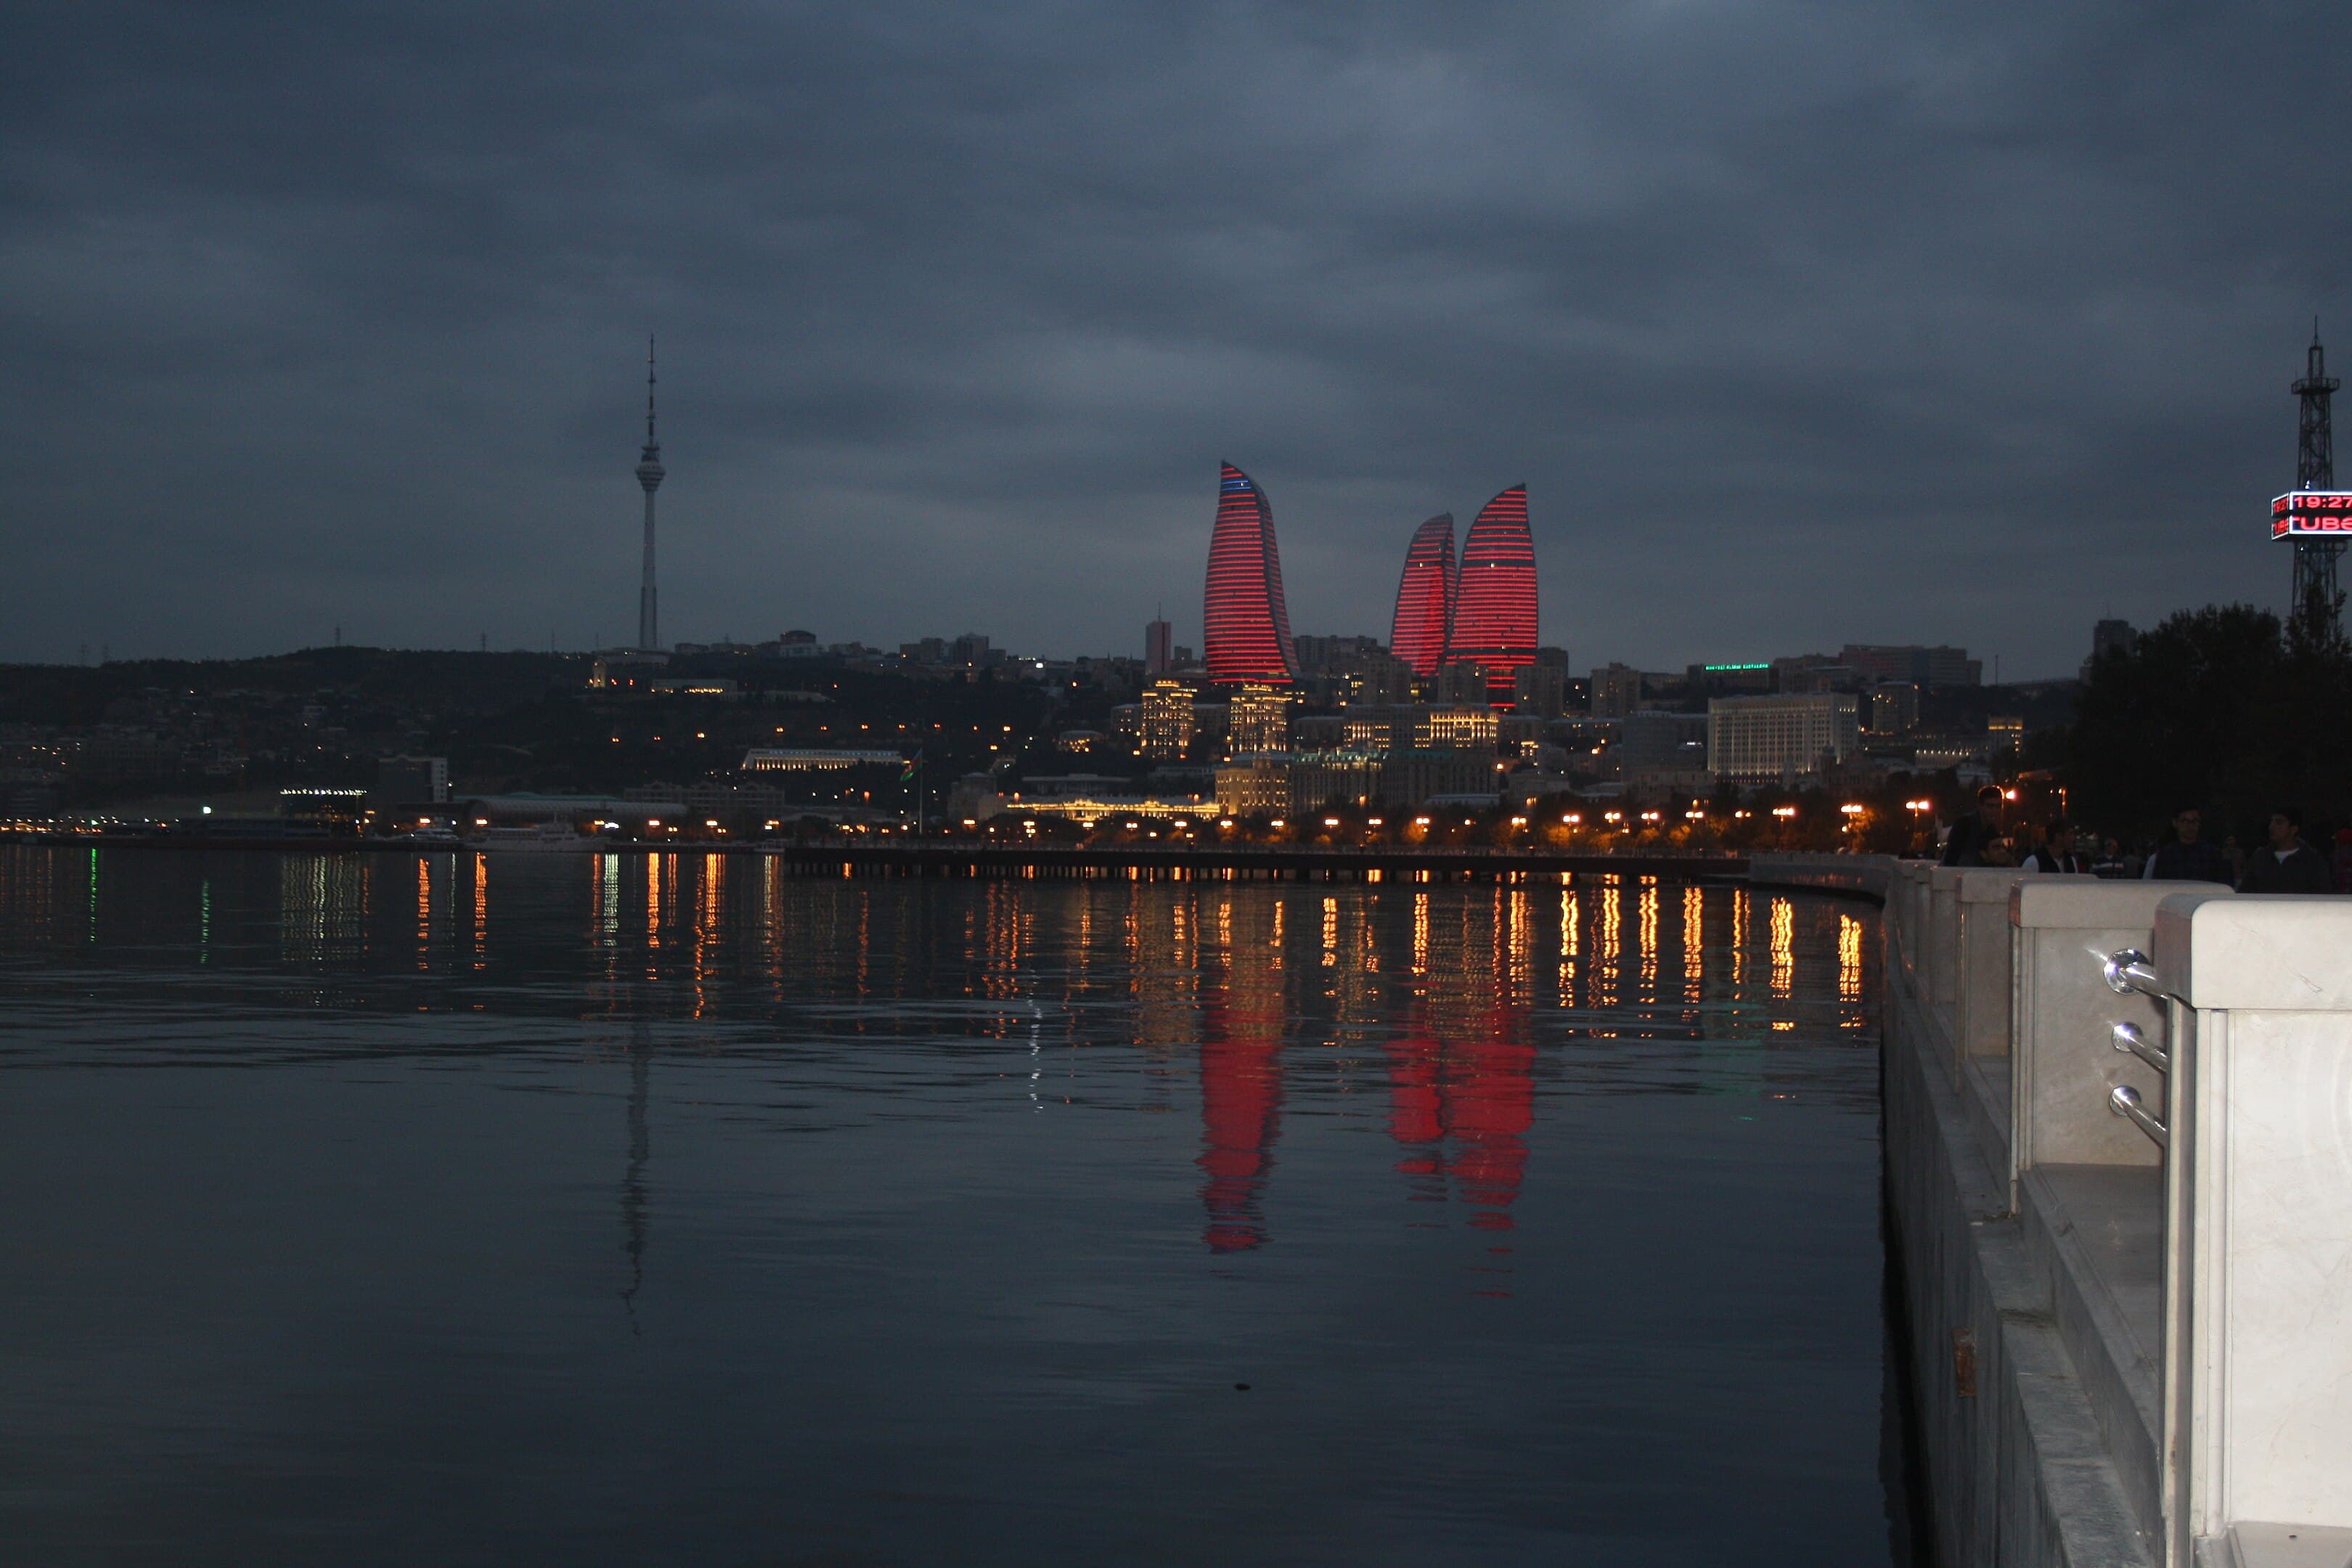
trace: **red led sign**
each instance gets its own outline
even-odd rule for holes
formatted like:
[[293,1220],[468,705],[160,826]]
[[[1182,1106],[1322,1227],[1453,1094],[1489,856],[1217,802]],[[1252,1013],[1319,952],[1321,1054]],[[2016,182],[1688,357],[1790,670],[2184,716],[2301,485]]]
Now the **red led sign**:
[[2340,537],[2352,534],[2352,490],[2293,491],[2274,499],[2272,508],[2272,538],[2320,535]]

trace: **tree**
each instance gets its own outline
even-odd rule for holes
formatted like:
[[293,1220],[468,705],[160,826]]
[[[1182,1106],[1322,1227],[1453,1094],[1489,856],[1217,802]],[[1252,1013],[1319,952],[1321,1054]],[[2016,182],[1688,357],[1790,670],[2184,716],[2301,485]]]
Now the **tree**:
[[2352,792],[2352,649],[2336,623],[2336,605],[2304,605],[2284,626],[2273,614],[2244,605],[2212,606],[2177,614],[2138,639],[2135,647],[2101,656],[2084,686],[2067,744],[2067,770],[2075,813],[2097,830],[2147,840],[2158,838],[2175,809],[2193,804],[2208,814],[2214,840],[2232,832],[2250,844],[2272,807],[2294,802],[2319,819],[2343,822]]

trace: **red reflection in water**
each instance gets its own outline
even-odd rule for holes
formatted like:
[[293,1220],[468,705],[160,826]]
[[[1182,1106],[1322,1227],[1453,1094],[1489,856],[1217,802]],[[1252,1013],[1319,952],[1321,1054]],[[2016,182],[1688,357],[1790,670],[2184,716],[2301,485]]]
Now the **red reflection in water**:
[[1203,1240],[1220,1254],[1251,1250],[1268,1239],[1258,1204],[1278,1130],[1284,1031],[1288,1011],[1282,956],[1282,909],[1278,903],[1270,911],[1246,910],[1221,944],[1223,962],[1203,1016],[1200,1062],[1203,1143],[1198,1163],[1209,1178],[1202,1193],[1208,1221]]
[[1267,1239],[1257,1201],[1259,1188],[1271,1164],[1271,1149],[1277,1133],[1281,1082],[1279,1037],[1216,1031],[1213,1013],[1211,1037],[1202,1047],[1201,1064],[1204,1147],[1198,1163],[1209,1178],[1202,1193],[1208,1220],[1203,1240],[1217,1252],[1248,1251]]
[[1465,1200],[1480,1208],[1470,1223],[1491,1231],[1513,1228],[1508,1209],[1517,1196],[1528,1155],[1524,1136],[1533,1125],[1533,1044],[1522,1032],[1523,1022],[1513,1010],[1497,1009],[1487,1015],[1486,1028],[1450,1043],[1439,1040],[1422,1019],[1389,1046],[1391,1135],[1406,1152],[1396,1168],[1411,1177],[1452,1177]]

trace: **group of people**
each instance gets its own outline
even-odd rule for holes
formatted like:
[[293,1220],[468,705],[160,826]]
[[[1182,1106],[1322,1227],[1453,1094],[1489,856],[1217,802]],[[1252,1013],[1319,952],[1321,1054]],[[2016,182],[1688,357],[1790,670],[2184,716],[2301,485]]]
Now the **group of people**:
[[1975,809],[1955,820],[1945,841],[1940,864],[1951,867],[2011,867],[2029,871],[2219,882],[2247,893],[2352,893],[2352,842],[2339,843],[2335,857],[2325,856],[2305,838],[2302,813],[2293,806],[2278,806],[2269,816],[2266,844],[2250,852],[2239,852],[2234,843],[2217,847],[2203,837],[2203,812],[2195,805],[2184,805],[2173,815],[2174,837],[2143,859],[2123,857],[2116,840],[2093,841],[2086,854],[2072,824],[2060,817],[2041,831],[2003,826],[2004,792],[1990,784],[1977,791]]

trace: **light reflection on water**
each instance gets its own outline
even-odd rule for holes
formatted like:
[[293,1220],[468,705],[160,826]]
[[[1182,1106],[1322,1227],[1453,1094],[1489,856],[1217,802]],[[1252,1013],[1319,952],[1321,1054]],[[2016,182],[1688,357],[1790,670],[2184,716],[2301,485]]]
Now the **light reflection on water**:
[[[0,849],[0,1086],[8,1191],[33,1194],[30,1252],[55,1264],[42,1289],[0,1310],[0,1467],[29,1479],[0,1508],[59,1563],[119,1557],[136,1542],[105,1521],[139,1518],[225,1562],[295,1529],[321,1543],[310,1561],[516,1560],[561,1537],[564,1561],[1078,1561],[1883,1562],[1873,921],[1861,906],[1632,879],[1471,887],[801,879],[770,861],[723,857],[212,856]],[[486,1455],[507,1503],[435,1483],[448,1429],[503,1431],[519,1377],[553,1421]],[[351,1174],[423,1164],[446,1207],[430,1241],[390,1194]],[[404,1503],[388,1537],[335,1492],[362,1475]],[[694,1467],[647,1471],[637,1424],[652,1420]],[[363,1338],[310,1342],[319,1320],[371,1321],[407,1359]],[[173,1348],[190,1359],[166,1398],[137,1374]],[[289,1415],[323,1382],[341,1390],[342,1418]],[[218,1320],[162,1306],[179,1294],[246,1305]],[[291,1284],[247,1255],[258,1246],[304,1257]],[[419,1378],[440,1403],[383,1429]],[[305,1309],[251,1307],[257,1278]],[[287,1481],[287,1446],[325,1457]]]

